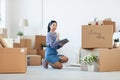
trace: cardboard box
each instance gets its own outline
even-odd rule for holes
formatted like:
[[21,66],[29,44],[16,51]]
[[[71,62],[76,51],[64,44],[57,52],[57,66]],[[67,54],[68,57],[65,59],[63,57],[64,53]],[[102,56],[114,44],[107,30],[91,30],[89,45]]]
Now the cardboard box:
[[113,26],[111,25],[83,25],[82,28],[82,48],[112,48],[112,42],[113,30]]
[[27,69],[26,61],[26,57],[27,49],[13,48],[0,48],[0,73],[25,73]]
[[4,38],[7,38],[7,29],[5,28],[0,28],[0,36]]
[[45,50],[39,50],[38,48],[37,53],[39,56],[40,54],[42,59],[43,58],[45,57]]
[[26,47],[30,49],[31,49],[31,39],[26,39]]
[[21,39],[20,42],[22,48],[26,48],[31,49],[31,39]]
[[[98,71],[101,71],[99,72],[104,71],[120,71],[120,61],[119,63],[120,59],[120,48],[116,48],[110,49],[104,48],[102,49],[94,49],[90,50],[86,49],[81,49],[81,58],[86,55],[91,54],[98,56],[98,65],[95,66],[97,66],[95,70],[97,70],[98,67]],[[87,70],[87,67],[82,61],[81,66],[81,70]]]
[[35,40],[35,49],[38,49],[42,50],[42,48],[41,44],[45,44],[46,42],[46,36],[36,35]]
[[120,61],[119,63],[120,59],[120,48],[114,48],[112,49],[104,49],[100,50],[100,53],[99,58],[100,56],[99,65],[99,71],[120,71]]
[[41,65],[41,56],[39,55],[27,55],[27,65],[32,66],[37,66]]
[[116,31],[115,22],[111,21],[105,21],[104,19],[103,24],[104,25],[113,25],[113,33]]
[[13,43],[13,47],[16,48],[21,48],[21,44],[19,43]]
[[31,49],[31,39],[20,39],[20,43],[13,43],[13,47],[18,48],[26,48]]
[[31,42],[32,50],[35,46],[35,35],[24,35],[23,38],[26,39],[31,39]]
[[28,49],[27,51],[27,55],[37,55],[37,50],[35,49]]

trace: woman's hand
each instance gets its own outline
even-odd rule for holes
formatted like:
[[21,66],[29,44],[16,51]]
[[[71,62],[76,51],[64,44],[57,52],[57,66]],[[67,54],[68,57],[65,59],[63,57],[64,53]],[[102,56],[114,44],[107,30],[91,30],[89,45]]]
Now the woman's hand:
[[58,44],[62,47],[64,45],[60,43]]

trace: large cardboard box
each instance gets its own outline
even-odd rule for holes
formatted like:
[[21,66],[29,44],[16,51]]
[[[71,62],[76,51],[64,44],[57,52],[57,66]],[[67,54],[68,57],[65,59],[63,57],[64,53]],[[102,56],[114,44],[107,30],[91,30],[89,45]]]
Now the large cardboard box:
[[46,43],[46,36],[36,35],[35,40],[35,49],[39,49],[42,50],[42,46],[41,45]]
[[27,51],[27,55],[37,55],[37,50],[35,49],[28,49]]
[[116,25],[114,21],[105,21],[104,19],[103,24],[104,25],[113,25],[113,34],[116,30],[115,24]]
[[[81,49],[81,53],[80,51],[81,55],[81,59],[82,58],[87,55],[90,54],[92,54],[98,56],[98,64],[94,66],[96,66],[96,69],[94,70],[103,71],[120,71],[120,61],[119,63],[120,59],[120,48],[106,49],[108,48],[102,48],[100,49],[88,49],[90,50],[86,49]],[[85,65],[82,61],[81,63],[81,70],[87,70],[87,65]]]
[[26,57],[27,49],[13,48],[0,48],[0,73],[25,73],[27,69],[27,68],[26,65],[27,67],[26,62]]
[[112,48],[112,42],[113,30],[113,26],[111,25],[83,25],[82,28],[82,48]]
[[27,65],[32,66],[40,66],[41,64],[41,56],[39,55],[27,55]]
[[7,35],[7,29],[5,28],[0,28],[0,36],[4,38],[5,38],[9,37]]

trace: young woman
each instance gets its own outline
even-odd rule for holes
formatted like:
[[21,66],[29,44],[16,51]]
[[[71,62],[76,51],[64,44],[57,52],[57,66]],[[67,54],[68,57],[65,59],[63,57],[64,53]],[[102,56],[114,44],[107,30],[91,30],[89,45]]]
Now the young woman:
[[59,43],[59,34],[56,32],[55,32],[57,28],[57,22],[53,20],[48,24],[48,33],[46,37],[46,41],[47,47],[45,54],[45,57],[42,61],[43,67],[47,69],[48,68],[48,64],[50,64],[53,68],[60,69],[63,67],[62,64],[63,63],[67,62],[68,60],[68,58],[63,55],[58,55],[57,49],[61,48],[63,45]]

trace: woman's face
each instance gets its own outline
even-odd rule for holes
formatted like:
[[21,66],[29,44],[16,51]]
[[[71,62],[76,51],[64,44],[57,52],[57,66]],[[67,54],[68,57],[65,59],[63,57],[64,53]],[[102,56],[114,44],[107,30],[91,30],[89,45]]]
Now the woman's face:
[[50,27],[52,32],[54,32],[57,28],[57,23],[53,23]]

